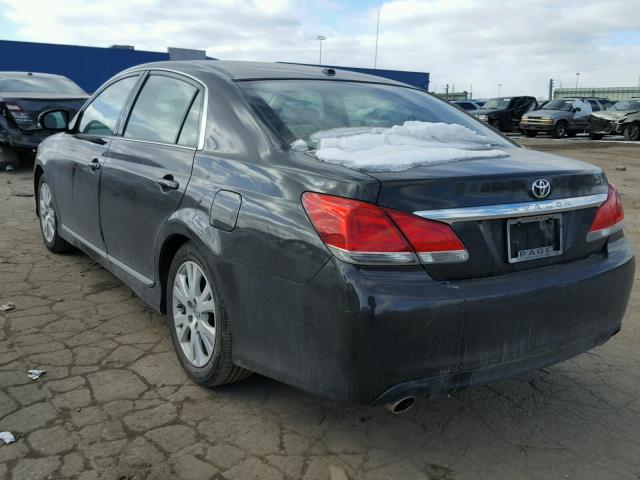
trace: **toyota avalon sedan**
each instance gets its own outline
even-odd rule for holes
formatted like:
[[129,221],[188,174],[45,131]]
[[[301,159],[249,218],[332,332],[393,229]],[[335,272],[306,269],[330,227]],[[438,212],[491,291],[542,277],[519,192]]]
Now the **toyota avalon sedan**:
[[44,140],[38,151],[34,175],[37,213],[45,246],[56,254],[76,247],[93,257],[167,318],[177,357],[190,377],[200,385],[211,387],[237,381],[255,372],[320,395],[368,404],[387,404],[396,413],[410,407],[416,396],[456,390],[506,378],[571,358],[607,341],[620,330],[634,276],[634,254],[622,231],[624,213],[619,195],[600,168],[578,161],[523,149],[455,107],[418,89],[377,77],[318,67],[262,63],[198,61],[153,63],[129,69],[111,79],[91,97],[71,122],[58,110],[40,116],[41,126],[61,132]]

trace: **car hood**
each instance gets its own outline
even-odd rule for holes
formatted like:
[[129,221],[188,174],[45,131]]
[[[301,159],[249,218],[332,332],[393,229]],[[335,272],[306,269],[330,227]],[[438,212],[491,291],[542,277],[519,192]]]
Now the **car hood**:
[[495,113],[504,111],[506,109],[488,109],[480,108],[480,109],[473,111],[469,112],[470,114],[478,116],[479,115]]
[[552,118],[560,117],[571,113],[563,110],[548,110],[540,109],[533,111],[527,113],[526,116],[529,117],[533,116],[534,117],[538,116],[540,117],[544,116]]
[[593,113],[592,116],[606,120],[613,121],[618,120],[629,115],[634,114],[639,112],[636,110],[631,110],[629,111],[605,111]]

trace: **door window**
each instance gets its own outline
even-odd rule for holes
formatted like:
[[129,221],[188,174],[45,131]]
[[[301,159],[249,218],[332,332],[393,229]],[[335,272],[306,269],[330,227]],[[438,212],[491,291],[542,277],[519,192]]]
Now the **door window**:
[[196,87],[188,83],[172,77],[157,75],[151,75],[145,83],[134,105],[123,137],[171,144],[175,144],[189,108],[198,91]]
[[593,100],[588,100],[588,101],[591,105],[593,111],[600,111],[600,107],[597,101]]
[[107,136],[116,134],[118,120],[130,94],[138,79],[137,75],[122,79],[112,84],[100,93],[83,112],[79,126],[79,133],[94,135],[103,135]]
[[200,93],[198,92],[192,104],[182,127],[178,140],[179,145],[197,148],[202,102]]

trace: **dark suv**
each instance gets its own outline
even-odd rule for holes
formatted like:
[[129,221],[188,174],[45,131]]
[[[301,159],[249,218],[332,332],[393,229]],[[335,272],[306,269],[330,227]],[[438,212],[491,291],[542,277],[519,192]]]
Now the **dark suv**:
[[211,61],[158,62],[131,68],[108,81],[87,103],[68,127],[58,110],[42,116],[43,125],[61,130],[40,144],[34,174],[37,212],[45,246],[55,253],[77,246],[119,277],[167,319],[176,353],[186,372],[200,385],[213,386],[241,380],[253,371],[319,394],[365,403],[388,403],[394,412],[410,407],[417,394],[449,391],[496,380],[565,360],[603,343],[619,331],[634,277],[634,254],[622,231],[624,216],[619,196],[600,168],[579,161],[524,149],[450,104],[414,87],[373,76],[301,65]]
[[537,102],[534,97],[526,96],[519,96],[515,97],[505,97],[495,98],[488,101],[479,109],[469,112],[480,120],[490,125],[498,130],[507,132],[516,131],[520,122],[521,117],[526,113],[537,108]]

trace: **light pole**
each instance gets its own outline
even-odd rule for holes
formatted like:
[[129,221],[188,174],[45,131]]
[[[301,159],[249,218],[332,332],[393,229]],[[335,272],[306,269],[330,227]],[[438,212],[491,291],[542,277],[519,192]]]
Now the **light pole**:
[[322,41],[326,40],[326,37],[322,35],[318,35],[317,38],[317,39],[319,42],[319,65],[323,64],[322,63]]
[[575,87],[577,90],[578,86],[578,79],[579,81],[580,72],[576,72],[576,83]]
[[377,15],[376,36],[375,44],[374,65],[374,69],[378,68],[377,67],[378,44],[379,36],[380,15],[380,9],[378,9]]
[[498,95],[496,96],[500,97],[502,84],[500,82],[498,85]]

